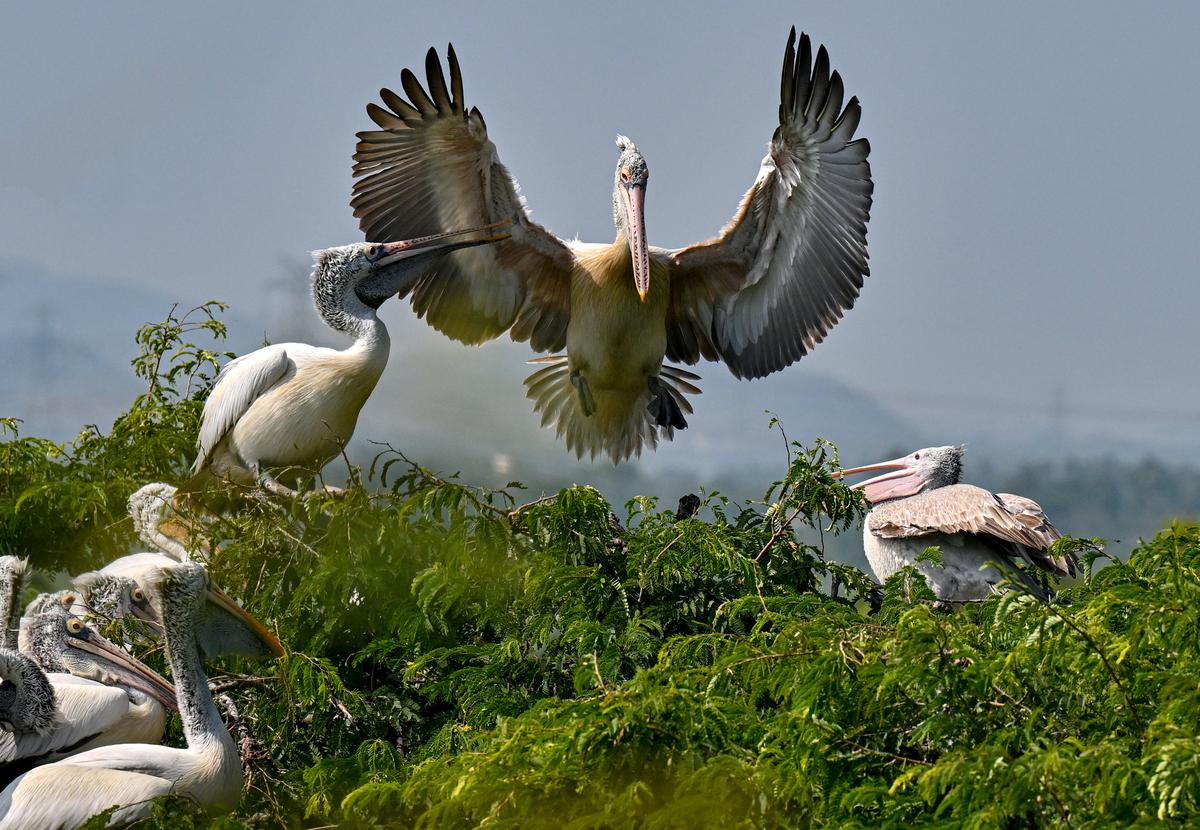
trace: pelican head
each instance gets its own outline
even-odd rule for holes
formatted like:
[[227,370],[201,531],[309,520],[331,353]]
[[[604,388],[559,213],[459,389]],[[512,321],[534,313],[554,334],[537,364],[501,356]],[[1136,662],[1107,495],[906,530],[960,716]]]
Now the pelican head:
[[212,582],[204,567],[196,563],[179,563],[165,556],[142,553],[128,556],[111,563],[101,573],[120,574],[131,578],[148,591],[152,615],[162,630],[167,627],[167,607],[171,601],[164,585],[187,585],[187,592],[197,592],[199,598],[190,598],[183,604],[190,608],[188,614],[189,636],[194,636],[202,656],[207,659],[234,654],[259,658],[277,657],[285,653],[281,643],[267,628]]
[[40,614],[30,619],[28,627],[30,654],[46,672],[63,672],[109,685],[117,685],[142,692],[167,707],[176,709],[176,699],[174,687],[153,670],[133,657],[86,625],[81,619],[63,609]]
[[146,624],[156,635],[160,633],[156,613],[144,588],[129,576],[109,574],[97,571],[85,573],[75,578],[74,584],[80,595],[79,601],[71,606],[73,613],[91,614],[103,621],[110,621],[132,616]]
[[510,224],[503,222],[436,234],[398,242],[366,242],[313,251],[312,297],[323,319],[335,329],[347,331],[343,316],[352,312],[355,302],[374,312],[392,295],[408,293],[424,270],[415,266],[426,256],[495,242],[509,238],[510,233],[498,233],[497,229]]
[[649,267],[648,244],[646,240],[644,212],[645,194],[649,176],[647,162],[632,140],[619,134],[615,142],[621,151],[616,168],[613,201],[614,223],[619,234],[624,234],[629,244],[632,258],[635,287],[643,303],[649,288]]
[[0,730],[11,732],[31,732],[44,735],[54,728],[57,708],[54,690],[42,669],[28,656],[5,649],[0,650]]
[[854,489],[863,489],[868,501],[874,504],[893,499],[911,496],[926,490],[930,490],[958,483],[961,474],[962,458],[966,450],[965,445],[924,448],[894,460],[842,470],[838,476],[844,476],[876,470],[888,470],[892,471],[853,485]]

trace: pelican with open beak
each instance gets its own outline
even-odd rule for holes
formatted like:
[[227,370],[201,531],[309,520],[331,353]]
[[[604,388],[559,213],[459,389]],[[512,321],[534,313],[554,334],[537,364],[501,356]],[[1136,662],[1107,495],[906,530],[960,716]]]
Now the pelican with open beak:
[[[925,448],[892,460],[841,470],[841,477],[886,470],[879,475],[853,485],[853,489],[861,489],[872,507],[864,523],[864,552],[877,579],[882,583],[903,567],[913,566],[922,574],[939,600],[950,602],[980,600],[993,593],[1004,576],[992,563],[998,564],[1031,591],[1046,597],[1047,592],[1035,575],[1038,571],[1056,577],[1074,575],[1077,564],[1073,556],[1052,556],[1046,551],[1061,536],[1037,503],[1025,497],[1004,493],[994,494],[982,488],[960,482],[964,445]],[[941,548],[941,566],[929,561],[921,555],[930,547]]]

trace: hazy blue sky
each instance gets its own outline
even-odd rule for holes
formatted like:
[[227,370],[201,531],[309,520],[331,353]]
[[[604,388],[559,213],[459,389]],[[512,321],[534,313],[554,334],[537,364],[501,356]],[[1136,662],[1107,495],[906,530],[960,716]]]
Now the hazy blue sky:
[[[976,408],[1010,400],[1013,416],[1045,408],[1059,386],[1076,416],[1140,430],[1197,428],[1175,414],[1200,412],[1196,334],[1200,289],[1200,211],[1196,206],[1200,4],[766,4],[522,3],[338,3],[6,4],[0,67],[4,125],[0,132],[0,255],[64,274],[144,285],[186,302],[219,296],[252,314],[261,309],[264,280],[278,276],[280,258],[359,239],[348,203],[354,132],[369,125],[362,108],[383,85],[398,87],[401,67],[420,67],[426,47],[453,41],[463,66],[467,101],[483,110],[500,155],[520,182],[536,217],[560,235],[611,239],[610,193],[617,131],[635,138],[655,172],[647,203],[650,242],[673,247],[711,235],[727,220],[753,176],[775,123],[781,51],[792,23],[827,45],[848,90],[863,100],[861,134],[870,139],[877,192],[868,237],[872,271],[860,302],[815,354],[783,373],[820,370],[909,405],[923,396],[968,396]],[[737,393],[737,384],[721,367],[704,370],[706,396]]]

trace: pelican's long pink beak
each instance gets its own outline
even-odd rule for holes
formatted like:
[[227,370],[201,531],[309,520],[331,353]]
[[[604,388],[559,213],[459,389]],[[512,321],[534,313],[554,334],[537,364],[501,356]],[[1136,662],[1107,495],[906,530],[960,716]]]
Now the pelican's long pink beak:
[[168,708],[178,711],[176,695],[173,685],[152,669],[90,629],[85,629],[81,637],[67,639],[68,646],[92,654],[102,665],[100,682],[123,685],[140,690]]
[[644,184],[636,184],[620,188],[626,213],[626,224],[632,259],[635,287],[642,302],[646,299],[650,284],[650,270],[645,228],[644,205],[646,188]]
[[881,470],[890,470],[894,471],[852,485],[852,489],[862,489],[868,501],[874,504],[887,500],[915,495],[925,488],[926,482],[909,463],[905,457],[889,461],[842,470],[834,477],[843,477],[859,473]]
[[[506,220],[500,222],[420,237],[412,239],[383,244],[385,255],[376,262],[376,266],[384,266],[410,257],[428,253],[441,249],[452,249],[499,241],[509,238],[512,234],[504,233],[495,233],[497,229],[510,226],[511,222]],[[483,238],[465,240],[457,238],[466,235],[479,233],[487,234]]]

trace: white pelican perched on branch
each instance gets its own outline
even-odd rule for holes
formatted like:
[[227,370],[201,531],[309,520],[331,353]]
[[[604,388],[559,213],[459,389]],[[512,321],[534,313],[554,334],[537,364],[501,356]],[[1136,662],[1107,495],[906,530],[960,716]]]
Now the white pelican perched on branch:
[[[1076,574],[1076,560],[1072,557],[1051,557],[1046,551],[1061,535],[1036,502],[1021,496],[1003,493],[995,494],[974,485],[959,483],[964,446],[946,446],[921,449],[899,459],[843,470],[842,476],[877,470],[891,471],[854,485],[873,506],[864,523],[864,548],[869,564],[881,583],[905,566],[914,566],[924,577],[940,601],[957,602],[985,599],[1003,577],[989,562],[1008,564],[1031,591],[1041,594],[1043,590],[1032,577],[1016,567],[1019,562],[1057,577]],[[928,547],[941,548],[942,566],[918,559]]]
[[476,227],[381,244],[361,243],[313,252],[312,296],[318,312],[328,327],[355,338],[350,348],[339,350],[298,343],[275,344],[236,358],[223,367],[204,406],[191,478],[180,489],[181,496],[201,489],[214,477],[246,486],[259,484],[280,495],[297,496],[292,486],[299,477],[314,474],[341,451],[352,435],[360,411],[387,364],[390,346],[387,330],[375,312],[389,296],[405,292],[423,271],[421,261],[436,254],[489,243],[508,237],[494,232],[504,221]]
[[778,124],[758,175],[729,225],[714,239],[674,251],[653,247],[647,241],[644,210],[649,175],[646,160],[631,140],[621,136],[612,199],[616,238],[610,245],[562,241],[529,218],[512,177],[499,160],[480,111],[465,105],[460,67],[452,46],[448,48],[449,85],[433,48],[426,55],[427,90],[407,68],[400,78],[408,100],[386,88],[379,93],[386,108],[370,103],[366,112],[381,129],[358,133],[352,206],[368,241],[388,242],[467,223],[513,221],[511,240],[430,260],[426,272],[406,286],[416,313],[441,332],[464,343],[480,343],[505,333],[539,351],[562,351],[525,381],[536,408],[578,456],[608,454],[616,463],[686,427],[687,394],[698,394],[697,376],[663,360],[692,364],[702,358],[722,361],[737,378],[757,379],[790,365],[810,351],[853,304],[867,274],[866,229],[873,191],[866,139],[852,140],[862,112],[856,97],[843,104],[843,83],[822,46],[814,59],[809,38],[792,30],[784,55]]

